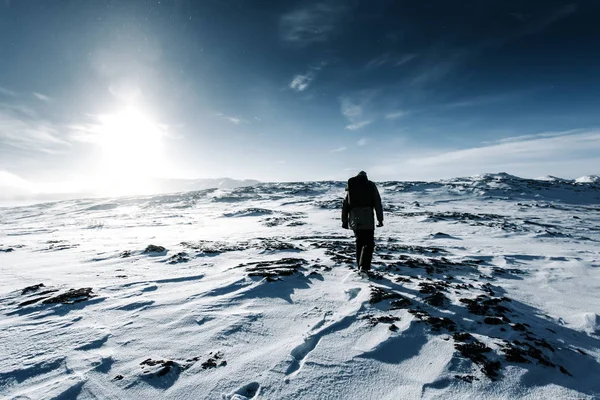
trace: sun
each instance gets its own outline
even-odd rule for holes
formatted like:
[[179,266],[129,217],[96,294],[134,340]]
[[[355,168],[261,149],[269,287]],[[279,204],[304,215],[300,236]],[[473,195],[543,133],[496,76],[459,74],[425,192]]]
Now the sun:
[[165,170],[164,138],[165,134],[164,130],[155,122],[135,108],[128,108],[118,113],[100,116],[99,139],[102,154],[99,169],[99,184],[106,188],[110,189],[111,195],[125,192],[133,194],[142,191],[150,179],[163,175]]

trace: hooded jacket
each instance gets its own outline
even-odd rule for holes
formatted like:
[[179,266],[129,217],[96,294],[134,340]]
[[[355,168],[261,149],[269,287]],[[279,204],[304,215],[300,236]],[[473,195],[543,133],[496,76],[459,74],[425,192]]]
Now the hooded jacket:
[[350,229],[356,230],[369,229],[375,229],[375,221],[373,211],[375,210],[377,221],[383,222],[383,212],[381,198],[376,185],[367,178],[366,174],[359,175],[349,179],[342,208],[342,225],[348,225]]

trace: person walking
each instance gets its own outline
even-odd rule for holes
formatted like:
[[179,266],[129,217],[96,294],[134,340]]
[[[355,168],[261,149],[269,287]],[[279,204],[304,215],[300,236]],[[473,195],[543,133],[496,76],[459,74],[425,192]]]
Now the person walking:
[[356,258],[358,267],[362,273],[370,270],[372,257],[375,245],[374,238],[375,222],[373,211],[375,211],[376,217],[378,222],[377,227],[383,227],[383,211],[380,194],[375,183],[368,179],[366,172],[360,171],[358,175],[349,179],[342,207],[342,227],[345,229],[353,229],[356,241]]

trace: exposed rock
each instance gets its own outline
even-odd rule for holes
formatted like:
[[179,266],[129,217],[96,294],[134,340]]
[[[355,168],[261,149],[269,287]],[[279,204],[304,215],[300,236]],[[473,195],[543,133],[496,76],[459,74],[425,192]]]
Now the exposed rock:
[[273,281],[277,280],[282,276],[290,276],[304,269],[304,266],[308,263],[306,260],[297,258],[283,258],[279,260],[255,262],[237,265],[237,267],[244,267],[249,276],[259,276],[268,278],[268,280]]
[[500,325],[505,323],[502,319],[495,317],[487,317],[484,319],[484,323],[491,325]]
[[472,342],[455,344],[455,348],[465,357],[470,359],[475,363],[481,366],[481,371],[492,380],[495,380],[498,376],[498,371],[500,370],[501,366],[500,362],[496,361],[490,361],[485,355],[485,353],[491,352],[491,349],[479,341],[473,340]]
[[467,332],[458,332],[453,334],[453,339],[458,342],[464,342],[472,340],[474,340],[474,337],[470,334]]
[[43,283],[39,283],[41,284],[38,284],[26,287],[23,289],[22,290],[21,294],[24,295],[28,293],[36,291],[42,287],[46,287],[45,286]]
[[474,299],[469,299],[463,298],[459,300],[462,303],[467,305],[467,310],[473,314],[480,315],[494,316],[498,317],[502,317],[511,310],[500,304],[506,298],[491,298],[485,295],[481,295]]
[[44,304],[56,304],[60,303],[65,304],[73,304],[85,301],[95,297],[93,293],[92,288],[81,288],[79,289],[71,289],[66,292],[54,297],[48,299],[41,302]]
[[440,292],[437,292],[427,297],[423,300],[428,304],[437,307],[442,307],[447,299],[447,298],[444,294]]
[[413,302],[409,299],[405,297],[401,296],[400,296],[399,300],[395,300],[390,303],[390,310],[407,308],[413,304]]
[[146,248],[143,252],[144,254],[153,253],[163,253],[167,251],[166,247],[151,244],[146,247]]
[[476,380],[478,380],[480,379],[472,375],[455,375],[455,378],[458,379],[462,380],[466,382],[471,383]]
[[380,323],[385,323],[392,324],[395,322],[400,321],[400,318],[395,316],[390,315],[376,316],[368,315],[363,318],[366,319],[370,322],[370,324],[374,326]]
[[174,361],[170,360],[155,360],[148,358],[140,363],[143,369],[146,367],[153,367],[157,366],[158,368],[151,370],[145,369],[144,372],[146,375],[151,373],[156,376],[159,377],[166,375],[172,370],[176,370],[177,374],[181,369],[180,364]]
[[433,317],[427,312],[423,310],[419,309],[409,309],[408,312],[415,316],[418,319],[430,325],[434,331],[439,331],[443,328],[453,333],[456,329],[456,325],[454,321],[448,318],[444,317]]
[[180,252],[170,257],[167,261],[170,264],[184,263],[189,261],[189,257],[187,253],[184,252]]
[[382,287],[370,285],[370,290],[371,290],[369,303],[374,304],[380,302],[387,299],[397,299],[404,298],[400,294],[383,289]]
[[214,368],[227,365],[227,363],[223,358],[223,353],[219,352],[214,353],[214,355],[212,352],[208,354],[211,356],[206,361],[201,364],[201,367],[204,369]]

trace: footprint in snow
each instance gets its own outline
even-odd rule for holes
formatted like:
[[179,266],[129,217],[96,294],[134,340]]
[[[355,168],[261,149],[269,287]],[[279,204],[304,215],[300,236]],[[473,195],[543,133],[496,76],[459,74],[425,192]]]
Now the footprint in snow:
[[361,288],[348,288],[350,289],[346,289],[345,292],[348,296],[348,300],[352,300],[356,298],[361,291]]
[[257,398],[260,388],[260,384],[256,382],[252,382],[241,387],[232,393],[228,394],[224,394],[222,397],[223,400],[248,400]]

